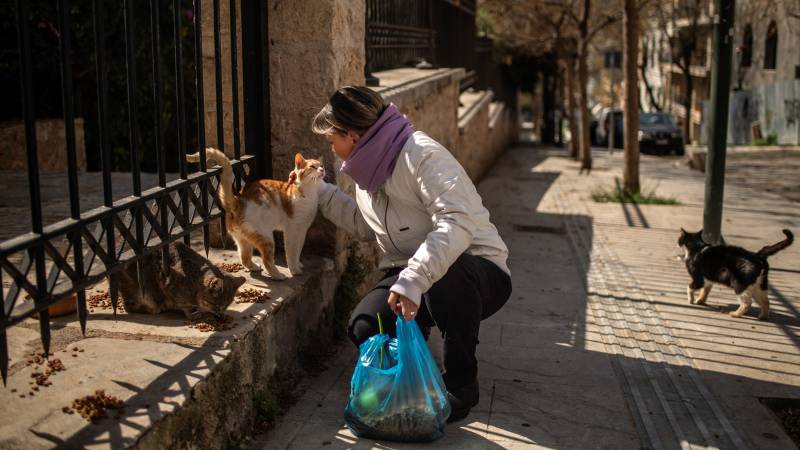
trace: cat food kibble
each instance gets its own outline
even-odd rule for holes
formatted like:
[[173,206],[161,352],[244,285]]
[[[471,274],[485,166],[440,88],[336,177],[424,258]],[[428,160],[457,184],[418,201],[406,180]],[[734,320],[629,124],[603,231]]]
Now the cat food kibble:
[[230,273],[236,273],[240,271],[244,270],[244,266],[242,264],[236,263],[227,263],[223,262],[217,264],[216,263],[217,267]]
[[[88,305],[92,308],[100,308],[108,309],[112,309],[112,305],[110,293],[106,291],[101,291],[97,290],[95,294],[90,296],[87,300]],[[117,312],[125,312],[124,306],[122,301],[117,301]],[[90,312],[94,312],[91,308]]]
[[204,332],[220,331],[224,331],[233,328],[233,317],[229,315],[224,315],[221,319],[192,323],[188,324],[190,328],[194,328]]
[[269,294],[266,291],[252,288],[248,288],[240,290],[236,293],[236,298],[235,302],[238,304],[243,303],[263,303],[270,298]]
[[[96,422],[100,418],[110,409],[121,410],[124,406],[124,402],[116,397],[108,395],[102,390],[96,390],[94,394],[73,400],[72,404],[72,408],[76,411],[84,418],[92,422]],[[68,407],[64,407],[63,412],[70,414]]]

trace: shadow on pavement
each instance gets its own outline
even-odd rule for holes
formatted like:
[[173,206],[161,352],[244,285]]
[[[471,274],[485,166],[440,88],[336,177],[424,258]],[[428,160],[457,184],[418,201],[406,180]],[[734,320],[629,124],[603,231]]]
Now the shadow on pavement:
[[[478,188],[494,222],[509,248],[514,291],[506,306],[482,324],[478,353],[481,400],[464,422],[448,426],[446,437],[423,447],[437,449],[521,448],[530,447],[585,449],[685,448],[692,446],[727,448],[795,448],[771,414],[757,397],[800,397],[797,386],[779,381],[787,372],[754,358],[751,376],[723,364],[699,371],[693,360],[726,360],[726,340],[742,338],[734,326],[718,337],[692,328],[698,306],[685,305],[682,320],[662,319],[655,307],[669,304],[636,289],[636,281],[601,250],[590,215],[558,213],[552,199],[572,186],[556,183],[562,173],[545,170],[541,163],[550,157],[562,157],[564,152],[517,145],[501,157]],[[356,354],[349,346],[346,353],[286,416],[257,448],[421,448],[424,444],[403,444],[357,439],[344,427],[342,415]],[[759,353],[759,338],[769,340],[769,331],[761,325],[737,351]],[[676,276],[663,286],[668,295],[685,295],[685,280]],[[797,320],[779,313],[774,323],[786,333],[792,333]],[[800,364],[797,341],[783,350],[786,364]],[[691,334],[673,332],[675,326],[688,328]],[[643,211],[632,211],[645,224]]]

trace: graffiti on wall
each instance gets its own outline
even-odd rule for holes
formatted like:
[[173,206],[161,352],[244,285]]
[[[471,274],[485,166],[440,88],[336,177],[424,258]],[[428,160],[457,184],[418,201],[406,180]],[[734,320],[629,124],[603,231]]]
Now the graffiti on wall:
[[793,99],[788,99],[784,100],[784,108],[785,118],[787,125],[792,125],[797,124],[800,120],[800,98]]
[[[800,80],[791,80],[784,82],[755,87],[750,90],[735,91],[730,94],[729,105],[728,143],[736,145],[748,145],[752,143],[752,130],[755,125],[763,136],[774,134],[777,138],[779,144],[788,145],[800,145]],[[708,123],[710,110],[708,101],[703,101],[703,115],[701,127],[701,144],[707,143]]]

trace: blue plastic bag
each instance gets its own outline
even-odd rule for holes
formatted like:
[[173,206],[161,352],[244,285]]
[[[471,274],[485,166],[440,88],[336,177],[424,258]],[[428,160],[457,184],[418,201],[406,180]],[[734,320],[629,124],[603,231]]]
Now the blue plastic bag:
[[443,436],[447,419],[451,411],[442,377],[416,322],[398,317],[396,325],[397,338],[391,340],[387,334],[377,334],[360,345],[360,356],[351,379],[351,392],[345,411],[346,424],[356,436],[374,439],[409,442],[425,442],[435,440]]

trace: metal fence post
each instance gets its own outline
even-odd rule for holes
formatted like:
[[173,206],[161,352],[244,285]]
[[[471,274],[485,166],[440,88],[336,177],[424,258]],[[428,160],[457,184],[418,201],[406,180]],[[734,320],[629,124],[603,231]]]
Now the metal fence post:
[[260,0],[243,0],[241,4],[242,34],[242,56],[245,146],[246,153],[255,156],[255,171],[249,175],[251,179],[266,178],[272,177],[271,124],[269,94],[269,55],[267,41],[268,19],[268,9],[266,3]]

